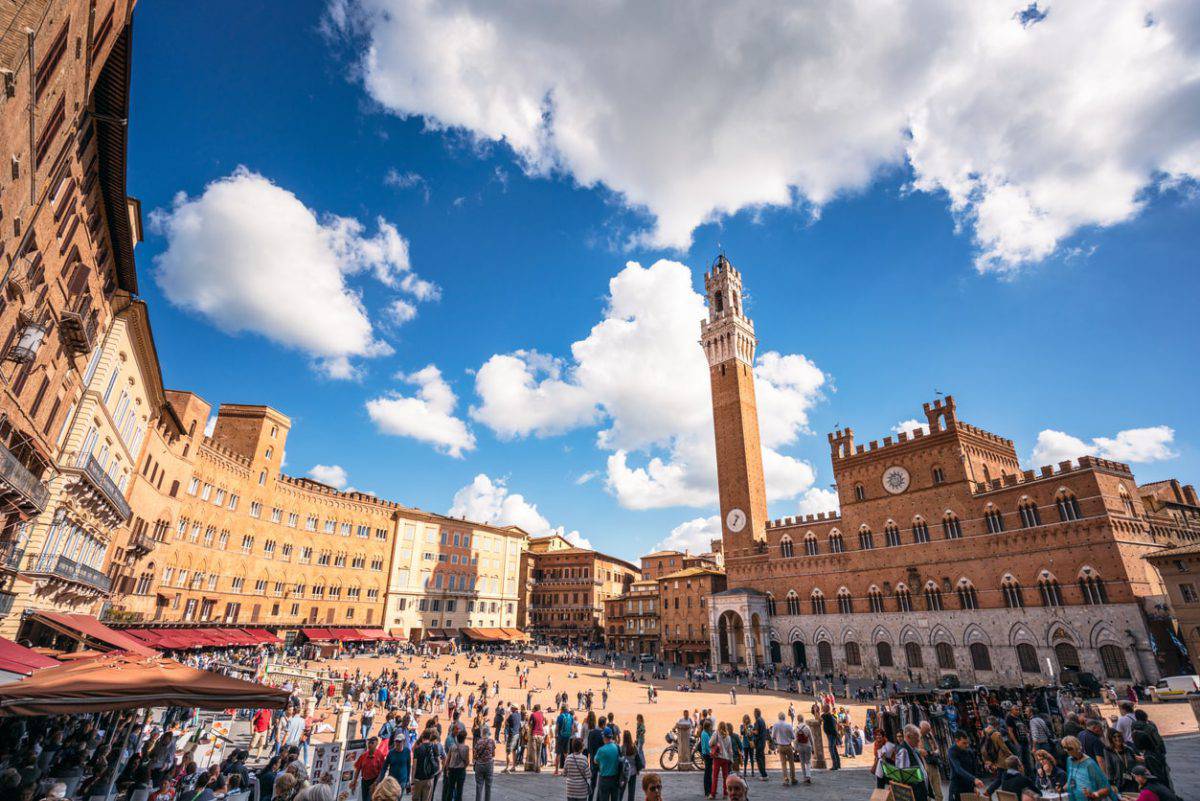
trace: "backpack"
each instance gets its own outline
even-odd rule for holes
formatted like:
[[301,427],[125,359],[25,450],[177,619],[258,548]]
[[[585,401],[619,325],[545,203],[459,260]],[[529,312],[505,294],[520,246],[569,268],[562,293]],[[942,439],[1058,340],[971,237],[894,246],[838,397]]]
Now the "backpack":
[[437,749],[433,746],[427,743],[417,748],[416,759],[416,773],[415,778],[421,780],[429,779],[436,775],[438,771]]
[[805,728],[798,728],[795,733],[795,742],[801,745],[808,745],[810,741],[809,733],[809,729]]
[[623,755],[619,761],[619,774],[621,778],[621,785],[626,785],[636,777],[637,773],[637,769],[631,758]]

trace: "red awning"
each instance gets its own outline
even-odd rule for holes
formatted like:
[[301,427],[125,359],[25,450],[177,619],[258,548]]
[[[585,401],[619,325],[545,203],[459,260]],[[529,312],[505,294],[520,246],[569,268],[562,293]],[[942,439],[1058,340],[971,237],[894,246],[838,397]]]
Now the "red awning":
[[60,632],[84,641],[90,639],[111,649],[122,650],[145,656],[155,655],[155,651],[133,637],[105,626],[92,616],[83,614],[69,614],[40,610],[33,615],[34,619]]
[[311,641],[332,641],[338,639],[333,630],[325,628],[304,628],[300,631]]
[[158,639],[156,646],[163,649],[176,650],[181,650],[195,647],[194,641],[188,632],[192,631],[188,629],[160,629],[155,632],[155,635]]
[[252,645],[256,645],[257,641],[240,629],[234,628],[223,628],[218,630],[226,639],[227,644],[233,646],[242,647]]
[[157,647],[160,639],[155,631],[148,629],[125,629],[123,632],[149,647]]
[[356,629],[348,628],[336,628],[330,629],[335,639],[345,642],[355,642],[359,641],[363,638]]
[[6,639],[0,638],[0,670],[29,676],[37,669],[56,666],[60,663],[56,660]]
[[386,640],[390,639],[386,633],[381,629],[376,629],[369,628],[365,629],[357,629],[360,639],[366,641],[373,641]]
[[278,637],[265,629],[257,628],[246,629],[247,633],[256,638],[257,642],[264,644],[277,644],[282,640]]

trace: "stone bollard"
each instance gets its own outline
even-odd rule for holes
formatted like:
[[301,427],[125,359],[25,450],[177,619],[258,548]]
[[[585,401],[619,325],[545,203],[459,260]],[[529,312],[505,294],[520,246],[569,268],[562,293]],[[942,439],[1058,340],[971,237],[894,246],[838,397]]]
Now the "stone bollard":
[[679,756],[677,770],[682,771],[690,771],[695,769],[691,759],[692,750],[691,736],[692,734],[692,725],[682,725],[682,722],[676,725],[678,752]]
[[351,707],[347,702],[339,707],[336,720],[334,737],[334,741],[339,742],[346,742],[350,721]]
[[809,727],[813,734],[813,769],[824,769],[827,767],[824,754],[824,737],[820,720],[816,718],[809,718],[808,723]]

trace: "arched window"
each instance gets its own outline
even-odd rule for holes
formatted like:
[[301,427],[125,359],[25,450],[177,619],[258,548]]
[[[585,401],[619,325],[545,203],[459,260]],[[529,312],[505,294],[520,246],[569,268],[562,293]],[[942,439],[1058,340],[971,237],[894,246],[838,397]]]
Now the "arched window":
[[1025,673],[1039,673],[1040,671],[1036,650],[1033,645],[1026,643],[1019,643],[1016,648],[1020,670]]
[[895,592],[895,595],[897,607],[897,611],[906,613],[912,611],[912,603],[910,591],[903,584],[899,584]]
[[794,591],[790,591],[787,596],[786,600],[787,606],[787,613],[790,615],[796,615],[800,614],[799,601],[797,593]]
[[850,666],[858,666],[862,665],[860,648],[858,643],[851,641],[844,644],[844,654],[846,664]]
[[877,586],[872,585],[868,592],[868,600],[871,613],[884,613],[884,605],[883,596]]
[[956,515],[952,513],[947,513],[943,518],[942,523],[945,539],[957,539],[962,538],[962,531],[960,522]]
[[837,597],[838,610],[840,614],[851,614],[853,611],[853,603],[851,594],[847,588],[843,587],[838,590]]
[[829,548],[831,553],[840,553],[844,552],[844,543],[841,533],[835,530],[830,533],[828,538],[829,542]]
[[1002,581],[1002,592],[1005,602],[1006,608],[1013,609],[1021,609],[1025,607],[1022,589],[1019,583],[1010,575],[1006,575]]
[[943,468],[936,466],[932,468],[932,480],[934,484],[939,484],[944,483],[945,480]]
[[1061,588],[1058,582],[1052,575],[1045,571],[1039,576],[1039,593],[1041,597],[1042,605],[1048,607],[1061,607],[1063,603]]
[[859,529],[859,538],[860,548],[864,550],[871,549],[874,547],[872,530],[868,526],[864,525]]
[[793,541],[789,535],[785,535],[781,540],[780,546],[781,550],[781,556],[784,558],[791,558],[794,556],[793,549]]
[[1099,647],[1099,653],[1106,678],[1111,679],[1130,679],[1131,673],[1124,653],[1117,645],[1107,644]]
[[1058,642],[1054,647],[1055,655],[1061,670],[1077,670],[1081,668],[1081,663],[1078,651],[1073,644],[1066,642]]
[[774,617],[777,613],[776,598],[769,592],[766,601],[768,614]]
[[922,518],[918,516],[913,520],[913,535],[914,543],[928,543],[930,539],[928,526]]
[[1104,583],[1092,569],[1084,567],[1077,581],[1085,604],[1092,605],[1100,605],[1108,603],[1107,593]]
[[923,660],[920,645],[915,642],[909,642],[904,645],[906,664],[908,668],[919,668],[923,667]]
[[1061,522],[1078,520],[1082,517],[1078,501],[1075,495],[1068,491],[1063,490],[1058,493],[1055,502]]
[[979,607],[976,588],[965,578],[959,581],[957,588],[957,593],[961,610],[977,610]]
[[955,669],[956,665],[953,648],[948,642],[940,642],[935,645],[935,652],[939,669],[946,670],[951,670]]
[[1019,504],[1018,509],[1022,526],[1026,528],[1041,526],[1040,514],[1037,505],[1031,500],[1025,499]]
[[891,645],[886,642],[880,642],[876,644],[877,661],[880,667],[894,667]]
[[886,547],[896,547],[900,545],[900,532],[897,526],[890,521],[884,528]]
[[973,668],[977,671],[992,671],[992,664],[989,649],[982,643],[972,643],[969,648]]
[[266,477],[267,475],[265,470],[261,471],[258,480],[258,485],[265,485],[266,481]]
[[924,593],[927,611],[936,612],[943,611],[942,594],[940,589],[931,581],[925,585]]
[[805,554],[809,556],[815,556],[819,552],[817,539],[814,533],[808,532],[805,537],[804,542],[805,550]]
[[1003,516],[997,508],[990,506],[985,512],[984,516],[988,533],[999,533],[1004,531]]
[[812,613],[816,615],[822,615],[826,614],[826,608],[824,594],[818,589],[814,589],[811,596],[811,601]]
[[865,500],[865,487],[860,483],[855,485],[854,489],[855,497],[857,501],[861,501]]
[[1119,485],[1119,494],[1126,514],[1135,517],[1137,516],[1136,508],[1128,490],[1124,485]]
[[828,641],[823,640],[818,643],[818,659],[820,667],[823,671],[832,671],[833,667],[832,647]]

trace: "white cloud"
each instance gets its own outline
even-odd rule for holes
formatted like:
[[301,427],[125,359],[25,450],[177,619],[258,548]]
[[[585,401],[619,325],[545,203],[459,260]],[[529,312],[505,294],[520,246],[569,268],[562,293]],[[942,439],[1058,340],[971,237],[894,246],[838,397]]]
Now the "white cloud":
[[386,308],[386,313],[391,322],[397,325],[401,325],[415,318],[417,314],[417,309],[414,304],[402,298],[395,298],[390,302]]
[[209,437],[213,435],[217,421],[217,415],[212,415],[208,417],[204,430],[204,436]]
[[431,190],[429,184],[423,176],[418,173],[411,171],[402,173],[392,167],[385,175],[384,184],[399,189],[416,189],[421,191],[425,203],[430,202]]
[[599,475],[599,471],[587,471],[579,475],[575,480],[575,484],[581,486],[587,484]]
[[[330,486],[340,490],[347,488],[348,478],[346,470],[338,465],[331,465],[315,464],[308,472],[309,477],[316,481]],[[346,491],[353,491],[351,488]]]
[[912,432],[917,429],[922,429],[927,436],[929,432],[928,420],[923,422],[915,419],[908,419],[895,424],[891,429],[895,434],[905,433],[911,436]]
[[870,2],[823,0],[806,4],[742,2],[653,3],[618,0],[602,4],[534,3],[519,6],[475,0],[331,0],[326,28],[353,34],[362,46],[360,74],[369,95],[398,116],[421,116],[430,127],[464,130],[481,142],[502,141],[512,147],[530,175],[567,174],[583,186],[604,185],[653,217],[652,229],[640,238],[651,245],[686,248],[696,226],[748,208],[805,206],[811,212],[841,195],[863,189],[882,169],[908,164],[914,190],[944,195],[955,218],[971,231],[978,249],[977,269],[1008,271],[1051,254],[1066,236],[1091,226],[1111,226],[1136,216],[1156,181],[1176,182],[1200,177],[1200,141],[1195,117],[1181,112],[1198,103],[1195,75],[1200,66],[1200,17],[1188,1],[1056,3],[1038,23],[1014,13],[1024,0]]
[[797,514],[802,515],[816,514],[824,512],[838,512],[840,508],[838,494],[832,490],[814,487],[806,491],[801,497],[797,505]]
[[1092,455],[1115,461],[1141,463],[1171,459],[1179,455],[1170,448],[1174,440],[1174,430],[1164,425],[1150,427],[1122,430],[1113,437],[1094,437],[1090,444],[1065,432],[1048,429],[1039,432],[1031,457],[1032,462],[1036,465],[1052,465],[1062,461],[1075,460],[1084,455]]
[[538,510],[537,505],[525,499],[523,495],[509,491],[504,479],[493,479],[481,472],[475,476],[471,483],[461,488],[455,494],[448,515],[498,526],[515,525],[535,536],[558,534],[563,536],[578,547],[591,548],[591,543],[577,531],[566,532],[562,526],[554,527]]
[[178,193],[170,210],[156,210],[151,216],[153,226],[167,237],[167,250],[155,258],[155,280],[171,303],[200,314],[227,333],[253,332],[314,357],[320,371],[333,378],[351,378],[357,373],[352,360],[391,354],[392,348],[377,336],[359,291],[346,282],[349,276],[368,272],[381,284],[426,300],[437,296],[436,287],[415,276],[410,267],[407,243],[392,224],[379,217],[372,236],[358,220],[330,215],[319,217],[292,193],[242,166],[229,176],[209,183],[197,198]]
[[366,402],[367,412],[379,431],[386,434],[408,437],[432,444],[440,451],[457,458],[475,447],[475,438],[463,420],[454,416],[457,397],[436,366],[431,364],[416,372],[402,377],[405,381],[418,387],[414,396],[407,396],[394,391]]
[[675,527],[666,538],[655,544],[652,551],[667,550],[688,551],[694,554],[710,552],[712,540],[721,538],[722,533],[718,516],[696,518],[685,522]]
[[[555,434],[583,426],[598,425],[597,446],[608,452],[606,485],[626,508],[645,509],[672,506],[706,506],[716,503],[715,453],[707,360],[697,342],[700,320],[706,316],[703,298],[693,290],[690,270],[678,262],[661,260],[646,269],[632,261],[610,281],[607,309],[585,338],[571,344],[572,360],[562,362],[528,350],[491,357],[476,374],[476,391],[481,401],[472,411],[473,418],[493,429],[501,438]],[[818,399],[827,377],[805,356],[761,353],[755,371],[768,491],[772,499],[791,498],[811,486],[815,475],[811,465],[779,452],[807,429],[807,412]]]

